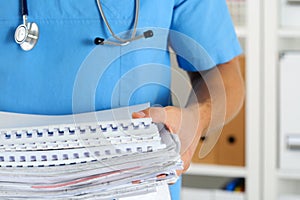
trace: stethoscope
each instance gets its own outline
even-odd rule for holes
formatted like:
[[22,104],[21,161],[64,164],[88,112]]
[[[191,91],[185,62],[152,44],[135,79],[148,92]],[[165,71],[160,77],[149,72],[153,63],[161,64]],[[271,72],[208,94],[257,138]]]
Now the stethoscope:
[[23,24],[20,25],[16,28],[14,38],[15,36],[15,41],[17,42],[24,51],[28,51],[34,48],[38,40],[39,36],[39,29],[37,24],[35,23],[33,23],[27,22],[28,11],[27,4],[27,0],[21,0],[21,12],[23,19]]
[[101,1],[99,0],[97,0],[97,3],[98,9],[103,20],[110,33],[115,40],[117,41],[115,42],[113,41],[109,41],[99,37],[95,38],[94,43],[97,45],[101,44],[99,45],[108,44],[118,46],[124,46],[130,44],[130,42],[143,38],[149,38],[153,36],[153,32],[154,31],[150,30],[143,32],[144,33],[140,35],[136,35],[137,30],[137,26],[139,17],[139,14],[140,0],[136,0],[136,5],[134,22],[133,29],[131,36],[131,38],[127,39],[123,39],[117,36],[113,31],[105,15],[103,10]]
[[[153,37],[153,31],[149,30],[144,32],[140,35],[136,35],[139,16],[140,0],[136,0],[136,5],[134,23],[133,30],[130,38],[126,39],[121,38],[116,35],[113,31],[105,15],[103,10],[101,1],[97,0],[97,6],[101,16],[107,28],[112,36],[116,41],[105,40],[104,38],[96,37],[93,42],[97,45],[103,45],[105,44],[117,46],[124,46],[129,44],[133,41],[143,38],[148,38]],[[34,48],[37,43],[39,36],[39,29],[37,24],[33,22],[34,23],[27,22],[28,11],[27,4],[27,0],[21,0],[21,12],[23,19],[23,24],[19,25],[16,29],[15,34],[15,39],[16,43],[20,44],[20,46],[24,51],[28,51]]]

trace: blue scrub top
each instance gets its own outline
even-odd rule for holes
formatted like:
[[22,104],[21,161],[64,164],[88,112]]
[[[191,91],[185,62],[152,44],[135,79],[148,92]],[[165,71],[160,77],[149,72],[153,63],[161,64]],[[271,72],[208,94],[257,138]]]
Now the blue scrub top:
[[[141,0],[138,25],[138,35],[149,29],[154,31],[154,37],[135,41],[125,47],[107,46],[97,46],[93,43],[94,37],[112,38],[97,10],[96,0],[42,0],[28,0],[28,21],[38,23],[40,31],[40,37],[36,46],[33,50],[25,52],[14,42],[14,32],[16,27],[23,22],[20,13],[20,1],[16,0],[0,1],[0,111],[37,114],[66,114],[99,110],[141,103],[149,102],[153,105],[167,106],[171,104],[170,95],[170,64],[168,46],[172,46],[177,55],[179,66],[188,71],[197,71],[206,70],[230,60],[242,52],[227,9],[225,0],[171,0],[167,1],[153,0]],[[134,21],[135,0],[124,0],[120,1],[102,0],[104,12],[114,32],[125,38],[129,36],[128,30],[132,29]],[[179,195],[173,192],[172,199],[178,199]],[[178,188],[179,184],[173,188]]]

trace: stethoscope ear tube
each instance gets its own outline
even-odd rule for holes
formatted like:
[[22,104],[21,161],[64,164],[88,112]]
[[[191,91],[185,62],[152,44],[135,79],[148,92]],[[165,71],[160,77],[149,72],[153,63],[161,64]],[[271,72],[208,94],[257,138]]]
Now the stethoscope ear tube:
[[27,17],[28,13],[27,2],[26,0],[21,0],[22,14],[23,20],[23,24],[20,25],[16,28],[15,33],[15,39],[16,43],[20,44],[20,46],[24,51],[28,51],[34,48],[37,43],[39,36],[39,29],[37,24],[35,23],[33,23],[27,22]]

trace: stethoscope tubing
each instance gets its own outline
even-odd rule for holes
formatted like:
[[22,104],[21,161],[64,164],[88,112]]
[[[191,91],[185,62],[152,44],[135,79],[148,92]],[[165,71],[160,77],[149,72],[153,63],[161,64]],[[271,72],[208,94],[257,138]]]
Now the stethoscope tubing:
[[28,16],[28,11],[27,0],[21,0],[21,15],[24,16],[24,15]]
[[[107,19],[103,10],[101,0],[96,0],[97,2],[98,9],[103,20],[105,24],[111,35],[116,41],[105,40],[102,38],[95,38],[94,44],[105,44],[117,46],[124,46],[129,44],[133,41],[143,38],[148,38],[153,36],[153,32],[150,30],[146,31],[141,35],[137,35],[137,27],[139,18],[140,0],[135,0],[135,15],[133,29],[132,33],[130,38],[126,39],[117,36],[112,29]],[[21,0],[21,13],[23,20],[23,24],[18,26],[15,32],[15,41],[20,45],[23,50],[28,51],[35,47],[39,37],[39,29],[37,24],[33,22],[34,23],[27,22],[28,11],[28,7],[27,0]]]
[[[145,37],[145,33],[150,31],[146,31],[143,35],[136,36],[137,31],[137,27],[139,18],[140,0],[136,0],[135,3],[135,15],[133,29],[132,33],[130,38],[126,39],[121,38],[116,35],[112,29],[111,26],[108,21],[103,10],[101,0],[96,0],[97,2],[98,9],[103,20],[112,37],[116,40],[119,42],[117,42],[105,40],[102,38],[96,38],[95,41],[96,44],[106,44],[118,46],[125,46],[129,44],[131,43],[129,42],[143,38],[148,38],[146,37]],[[151,38],[153,35],[153,31],[150,35]]]

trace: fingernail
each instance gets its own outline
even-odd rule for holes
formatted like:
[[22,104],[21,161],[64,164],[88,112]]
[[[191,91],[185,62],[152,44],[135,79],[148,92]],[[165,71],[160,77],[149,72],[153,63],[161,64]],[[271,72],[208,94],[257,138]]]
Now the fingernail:
[[146,116],[144,112],[140,111],[141,112],[134,112],[140,117],[145,117]]

